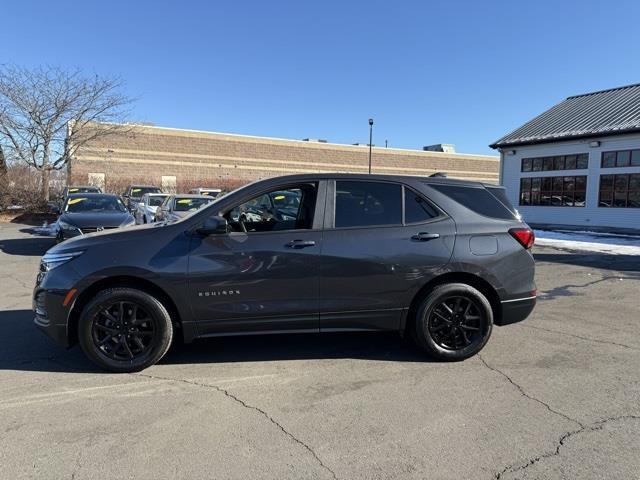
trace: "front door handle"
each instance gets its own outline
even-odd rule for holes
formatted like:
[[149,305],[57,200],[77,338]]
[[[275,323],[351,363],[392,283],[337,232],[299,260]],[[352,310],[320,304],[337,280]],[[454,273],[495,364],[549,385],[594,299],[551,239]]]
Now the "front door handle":
[[311,247],[316,245],[315,241],[309,240],[293,240],[284,245],[286,246],[284,247],[295,249],[300,249],[308,247]]
[[440,235],[437,233],[419,232],[411,237],[412,240],[425,242],[431,240],[439,238]]

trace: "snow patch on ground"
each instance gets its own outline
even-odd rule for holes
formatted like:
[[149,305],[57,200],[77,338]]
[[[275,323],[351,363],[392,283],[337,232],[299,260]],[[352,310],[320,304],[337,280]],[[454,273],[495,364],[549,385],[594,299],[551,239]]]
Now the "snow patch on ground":
[[47,236],[56,236],[58,228],[57,221],[55,222],[49,223],[45,221],[41,227],[33,227],[32,232],[38,235]]
[[640,255],[640,236],[626,235],[584,231],[568,231],[558,230],[554,231],[542,230],[534,230],[536,238],[536,245],[556,247],[571,250],[592,252],[619,255]]

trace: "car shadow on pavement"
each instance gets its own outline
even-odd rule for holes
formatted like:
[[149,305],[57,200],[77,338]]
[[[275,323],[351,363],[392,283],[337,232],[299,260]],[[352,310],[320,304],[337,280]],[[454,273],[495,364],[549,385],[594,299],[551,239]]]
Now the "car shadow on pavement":
[[563,264],[626,272],[638,272],[640,275],[640,256],[636,255],[617,255],[589,253],[534,253],[534,258],[536,262],[545,262]]
[[32,238],[8,239],[0,239],[0,251],[6,254],[12,255],[29,256],[42,256],[50,248],[55,244],[55,239],[48,237],[36,237]]
[[288,334],[253,336],[221,337],[197,340],[189,345],[176,344],[161,362],[167,364],[212,363],[328,359],[339,359],[343,358],[367,360],[411,362],[424,362],[430,359],[407,339],[403,339],[395,332],[333,332],[321,334]]
[[[171,348],[160,364],[216,364],[244,362],[348,358],[367,360],[411,362],[427,362],[431,360],[408,341],[400,338],[397,334],[393,333],[351,333],[297,334],[254,336],[224,337],[198,340],[191,344],[185,345],[178,343]],[[98,373],[103,372],[87,359],[78,346],[68,350],[58,346],[34,326],[32,310],[0,310],[0,370],[72,373]]]

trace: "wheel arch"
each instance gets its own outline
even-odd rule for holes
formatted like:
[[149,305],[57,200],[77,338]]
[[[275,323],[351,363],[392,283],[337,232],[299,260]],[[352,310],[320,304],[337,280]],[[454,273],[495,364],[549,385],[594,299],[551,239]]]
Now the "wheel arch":
[[491,306],[493,314],[494,324],[500,325],[502,312],[500,300],[499,296],[495,288],[486,280],[475,274],[466,272],[448,272],[438,276],[426,283],[414,296],[408,310],[405,323],[401,329],[403,334],[410,332],[415,322],[417,310],[422,302],[436,286],[449,283],[461,283],[469,285],[480,291],[488,300]]
[[111,288],[124,287],[142,291],[147,293],[158,299],[166,308],[171,318],[174,325],[177,329],[181,329],[182,321],[179,311],[175,303],[167,293],[160,287],[156,284],[146,279],[140,277],[125,275],[109,277],[98,280],[86,287],[76,299],[70,311],[68,319],[67,335],[70,347],[78,342],[78,322],[82,311],[88,302],[100,291]]

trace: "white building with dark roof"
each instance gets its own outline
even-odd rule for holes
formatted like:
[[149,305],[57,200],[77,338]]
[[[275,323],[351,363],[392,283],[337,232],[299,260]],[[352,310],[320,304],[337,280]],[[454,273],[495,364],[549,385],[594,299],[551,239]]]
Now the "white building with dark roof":
[[528,223],[535,225],[556,225],[586,227],[601,229],[640,230],[640,83],[623,87],[569,97],[495,142],[490,146],[500,151],[500,183],[505,186],[509,197]]

